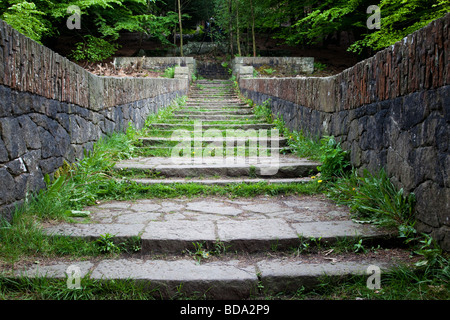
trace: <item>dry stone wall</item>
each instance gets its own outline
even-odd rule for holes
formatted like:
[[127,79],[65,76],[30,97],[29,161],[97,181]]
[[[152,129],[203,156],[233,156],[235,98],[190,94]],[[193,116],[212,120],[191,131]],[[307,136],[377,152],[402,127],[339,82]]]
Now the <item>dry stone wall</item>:
[[90,150],[98,139],[113,132],[123,131],[130,121],[138,130],[144,125],[146,117],[171,103],[177,97],[188,93],[189,79],[155,79],[100,77],[93,75],[47,48],[22,35],[0,20],[0,216],[9,217],[14,207],[22,202],[27,192],[36,191],[44,187],[44,174],[51,174],[66,161],[71,162],[83,157],[84,150]]
[[450,14],[433,22],[384,50],[337,75],[323,78],[315,77],[289,78],[241,78],[238,83],[242,93],[257,103],[270,99],[273,112],[282,116],[289,128],[299,130],[314,136],[333,135],[340,140],[344,148],[351,151],[351,160],[354,167],[376,171],[383,167],[397,186],[415,194],[417,199],[416,215],[419,231],[430,232],[446,250],[450,250],[450,47],[449,35]]

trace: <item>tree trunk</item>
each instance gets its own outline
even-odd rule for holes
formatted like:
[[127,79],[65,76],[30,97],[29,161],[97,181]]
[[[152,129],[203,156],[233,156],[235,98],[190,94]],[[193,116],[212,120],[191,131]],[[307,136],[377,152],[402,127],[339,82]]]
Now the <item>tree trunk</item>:
[[228,1],[229,9],[228,7],[229,15],[229,38],[230,52],[232,59],[234,55],[233,40],[233,31],[232,26],[233,28],[232,19],[232,0],[230,0]]
[[180,56],[183,57],[183,39],[182,26],[181,9],[181,5],[180,0],[178,0],[178,12],[179,18],[180,36]]
[[240,39],[239,19],[239,1],[237,0],[235,0],[236,6],[236,20],[237,38],[237,42],[238,52],[239,56],[242,56],[241,52]]
[[250,0],[251,11],[252,21],[252,31],[253,49],[253,56],[256,57],[256,48],[255,31],[255,20],[254,13],[253,2],[254,1]]

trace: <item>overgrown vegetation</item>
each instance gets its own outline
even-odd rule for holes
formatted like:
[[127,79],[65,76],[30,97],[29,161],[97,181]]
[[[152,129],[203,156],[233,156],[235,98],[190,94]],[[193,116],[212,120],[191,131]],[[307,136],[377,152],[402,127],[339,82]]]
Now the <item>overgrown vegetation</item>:
[[[424,233],[418,234],[415,228],[415,218],[414,213],[415,197],[413,193],[406,194],[402,188],[398,189],[391,181],[383,169],[376,173],[372,173],[366,170],[359,172],[350,165],[348,152],[342,149],[333,137],[323,137],[319,139],[306,138],[301,132],[292,132],[286,127],[282,118],[278,116],[274,121],[282,135],[289,138],[288,145],[299,156],[321,161],[318,177],[313,177],[324,193],[339,204],[348,206],[353,214],[353,221],[360,223],[369,223],[397,230],[399,238],[403,240],[405,245],[409,245],[414,254],[420,256],[421,260],[415,265],[418,269],[407,271],[398,271],[410,275],[414,280],[425,279],[420,281],[434,283],[434,277],[442,279],[448,289],[450,277],[450,267],[448,257],[439,247],[436,241],[429,235]],[[271,112],[270,103],[267,101],[261,105],[255,107],[259,115],[267,119],[274,118]],[[355,249],[361,249],[356,242]],[[309,246],[309,242],[304,242],[304,246]]]
[[[410,248],[411,254],[421,258],[413,267],[400,267],[383,276],[383,289],[378,295],[366,290],[360,278],[344,282],[334,282],[324,279],[323,285],[311,292],[300,291],[292,298],[307,299],[319,295],[323,298],[355,297],[364,292],[364,297],[371,299],[399,299],[407,292],[410,299],[448,297],[450,271],[447,254],[443,253],[433,238],[426,234],[420,234],[415,230],[414,207],[414,195],[405,193],[394,186],[384,171],[378,173],[360,172],[350,167],[347,154],[331,136],[320,139],[307,138],[300,132],[291,132],[279,116],[273,120],[283,135],[288,138],[289,147],[300,156],[320,160],[319,173],[310,183],[300,184],[237,183],[224,186],[204,185],[193,183],[144,185],[131,181],[112,170],[116,161],[136,156],[140,147],[138,137],[151,129],[151,123],[167,120],[175,109],[185,101],[181,98],[171,106],[148,118],[145,129],[139,132],[130,125],[125,133],[115,134],[95,144],[92,152],[86,153],[83,159],[72,165],[66,164],[55,173],[53,179],[46,177],[48,188],[28,197],[24,205],[15,212],[11,224],[3,220],[0,229],[0,254],[3,263],[8,264],[21,259],[32,261],[37,257],[55,257],[60,256],[83,257],[136,252],[140,250],[140,238],[134,238],[127,242],[118,242],[112,234],[104,234],[95,242],[62,236],[48,236],[41,231],[41,222],[59,220],[71,221],[86,206],[107,200],[124,200],[156,197],[161,198],[211,196],[244,197],[324,193],[339,204],[349,206],[354,222],[369,223],[396,229],[400,238]],[[34,280],[0,278],[2,297],[9,298],[26,289],[30,298],[50,298],[81,299],[99,296],[123,297],[111,288],[111,293],[102,292],[95,282],[89,282],[89,289],[78,293],[45,289],[49,283],[58,283],[48,279]],[[361,240],[349,243],[344,240],[330,247],[324,246],[320,239],[300,239],[297,254],[328,250],[359,253],[380,249],[370,248]],[[225,254],[227,247],[218,241],[211,248],[202,243],[194,243],[194,251],[186,251],[199,263],[213,255]],[[270,102],[256,108],[260,117],[274,118],[270,111]],[[124,296],[139,299],[148,295],[135,293]],[[271,249],[276,251],[276,245]]]

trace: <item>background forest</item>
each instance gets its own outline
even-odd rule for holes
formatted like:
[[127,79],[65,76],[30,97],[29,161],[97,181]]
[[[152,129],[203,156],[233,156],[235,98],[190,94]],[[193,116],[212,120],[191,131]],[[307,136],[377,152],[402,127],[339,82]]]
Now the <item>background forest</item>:
[[[160,48],[179,47],[176,55],[183,55],[183,44],[192,39],[199,41],[214,41],[226,45],[228,55],[259,55],[256,38],[262,34],[283,44],[304,48],[319,44],[323,46],[345,34],[350,36],[345,49],[362,57],[369,55],[392,44],[450,11],[450,2],[445,0],[382,0],[376,4],[374,0],[229,0],[26,0],[1,0],[0,5],[0,18],[25,35],[52,48],[59,39],[70,39],[70,51],[65,55],[72,60],[93,62],[102,61],[114,55],[120,47],[120,39],[127,33],[139,34],[139,42],[151,39]],[[365,11],[371,5],[378,5],[381,13],[381,29],[367,29],[366,22],[370,14]],[[76,12],[67,9],[73,5],[80,8],[81,28],[71,30],[66,25],[68,18]]]

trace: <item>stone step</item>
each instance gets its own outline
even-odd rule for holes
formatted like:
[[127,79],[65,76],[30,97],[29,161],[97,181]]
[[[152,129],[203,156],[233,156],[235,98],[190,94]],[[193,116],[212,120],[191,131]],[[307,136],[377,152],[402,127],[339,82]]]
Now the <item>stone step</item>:
[[[220,124],[214,123],[216,124],[202,124],[202,129],[220,128],[235,129],[239,129],[246,130],[250,129],[261,130],[259,129],[265,130],[269,130],[274,128],[273,124],[262,123],[256,124],[231,124],[223,123],[225,124]],[[174,130],[178,128],[188,128],[193,131],[194,125],[190,124],[186,125],[181,123],[154,123],[150,125],[150,128],[159,129],[165,129]]]
[[[241,300],[269,294],[294,293],[300,289],[309,290],[320,284],[320,279],[326,276],[331,280],[360,276],[367,280],[369,269],[375,266],[380,268],[380,277],[396,265],[383,259],[374,258],[359,262],[350,261],[334,262],[326,261],[315,263],[304,259],[282,258],[278,259],[268,258],[249,261],[243,258],[233,260],[205,261],[197,262],[193,259],[187,258],[171,259],[155,259],[119,258],[117,259],[103,259],[98,262],[89,260],[45,262],[37,266],[25,267],[16,272],[12,277],[44,277],[58,279],[65,282],[67,277],[73,275],[68,267],[80,270],[80,286],[84,287],[86,279],[117,282],[135,280],[144,285],[146,289],[157,299],[175,299],[181,295],[192,298],[204,298],[218,300]],[[213,312],[216,316],[221,313],[226,314],[224,308],[215,308]],[[181,308],[174,313],[180,314]],[[204,316],[210,316],[202,312]]]
[[184,177],[207,176],[242,177],[249,177],[292,178],[305,177],[315,174],[320,163],[304,159],[277,154],[267,157],[241,157],[237,156],[225,157],[221,156],[213,157],[202,157],[197,151],[197,156],[193,154],[177,157],[163,157],[137,158],[119,161],[114,167],[117,170],[127,170],[158,173],[165,177]]
[[44,226],[44,231],[49,235],[63,235],[91,240],[95,240],[106,234],[113,235],[118,243],[140,236],[141,249],[140,254],[144,255],[164,253],[181,254],[185,250],[195,250],[195,243],[201,243],[211,249],[219,243],[228,248],[229,252],[252,253],[271,251],[288,251],[308,244],[332,245],[338,241],[357,242],[361,239],[364,245],[388,244],[397,239],[395,233],[367,224],[359,224],[351,220],[348,208],[336,206],[322,197],[314,196],[296,197],[292,196],[260,197],[235,199],[215,197],[202,198],[150,199],[131,201],[111,201],[85,208],[90,214],[89,221],[80,220],[76,223],[62,223]]
[[206,91],[202,90],[200,91],[191,91],[188,97],[189,99],[196,98],[203,98],[216,97],[221,98],[225,97],[228,98],[239,99],[239,98],[235,93],[231,92],[208,91]]
[[175,112],[175,114],[185,115],[183,114],[192,115],[216,115],[220,116],[233,115],[253,115],[253,114],[252,110],[248,109],[242,109],[244,110],[239,109],[229,110],[230,111],[213,109],[211,110],[194,111],[185,109],[180,109]]
[[235,110],[250,111],[254,109],[248,105],[237,105],[225,104],[227,105],[221,104],[188,104],[179,109],[178,110],[178,111],[183,110],[188,110],[199,109],[209,111],[237,111]]
[[221,99],[187,99],[186,101],[186,105],[204,104],[219,105],[230,105],[237,106],[241,105],[242,106],[246,105],[246,103],[236,99],[229,99],[225,100]]
[[220,103],[243,103],[240,99],[236,98],[228,98],[226,99],[218,97],[210,97],[200,96],[202,97],[195,98],[193,97],[186,100],[187,103],[209,103],[213,102]]
[[219,115],[199,114],[175,114],[171,117],[174,119],[182,119],[191,120],[198,119],[206,122],[207,121],[222,121],[239,120],[241,121],[252,120],[256,119],[254,115],[241,115],[237,114],[233,115]]
[[207,95],[212,94],[216,94],[220,95],[221,94],[225,94],[230,95],[237,96],[236,92],[234,92],[234,90],[230,88],[224,88],[220,89],[212,87],[206,87],[201,89],[195,88],[191,88],[189,92],[189,96],[192,94],[203,94]]
[[[154,141],[146,141],[144,145],[139,147],[140,150],[157,150],[171,152],[178,144],[178,142]],[[251,151],[253,152],[257,151],[256,156],[260,156],[265,155],[269,156],[270,154],[275,152],[281,154],[291,153],[292,149],[288,146],[270,147],[270,143],[269,146],[260,146],[252,147]],[[208,148],[208,152],[211,151],[211,146],[206,142],[202,144],[202,152],[206,152],[204,151]],[[238,148],[244,148],[244,146],[234,144],[233,148],[235,152]],[[243,151],[250,152],[250,147],[247,142]],[[226,143],[223,148],[224,154],[226,151]],[[194,145],[192,143],[191,146],[192,150],[194,150]]]
[[[223,147],[230,146],[242,146],[243,143],[250,144],[252,147],[255,142],[259,144],[260,140],[258,138],[242,137],[225,137],[221,138],[213,137],[204,137],[193,139],[191,134],[191,146],[194,146],[195,142],[204,144],[217,143],[223,142]],[[181,137],[144,137],[139,139],[144,146],[153,145],[160,143],[168,143],[172,142],[174,146],[182,141],[186,141]],[[274,143],[277,147],[283,147],[287,144],[287,139],[282,137],[273,139],[269,137],[266,141],[264,138],[262,148],[269,147]]]
[[312,181],[312,179],[308,177],[296,178],[273,179],[269,178],[241,178],[222,178],[218,179],[210,178],[196,179],[192,178],[180,179],[175,178],[155,179],[136,179],[138,178],[128,180],[141,184],[145,185],[168,184],[186,184],[193,183],[203,185],[227,185],[238,184],[242,183],[249,184],[265,183],[272,184],[285,184],[302,183],[306,183]]

